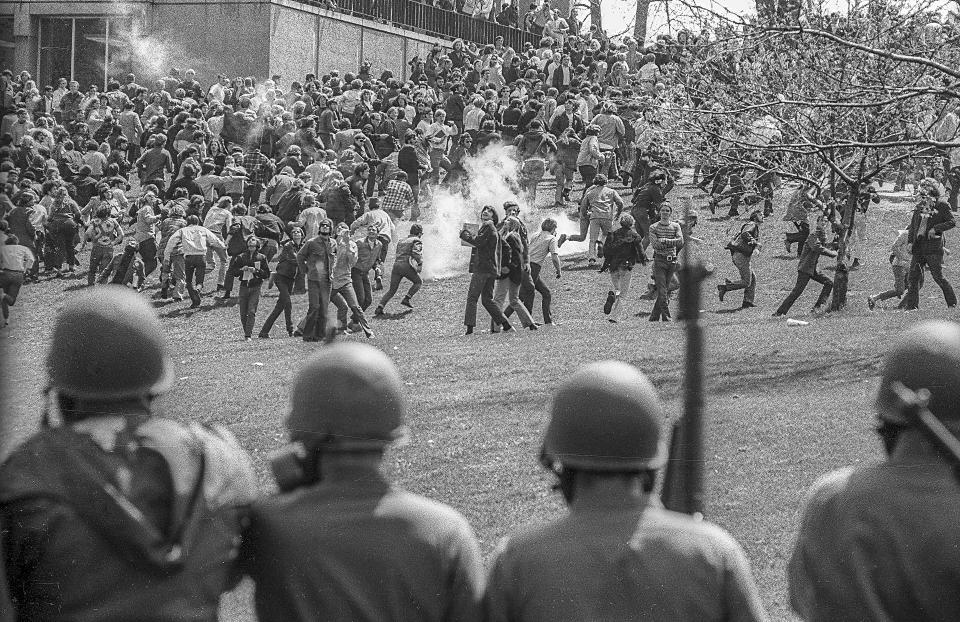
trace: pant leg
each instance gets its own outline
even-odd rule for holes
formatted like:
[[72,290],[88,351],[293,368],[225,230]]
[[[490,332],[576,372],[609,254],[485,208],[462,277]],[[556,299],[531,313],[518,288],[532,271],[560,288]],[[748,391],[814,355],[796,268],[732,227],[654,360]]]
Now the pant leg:
[[217,279],[217,285],[222,287],[225,283],[226,274],[229,263],[229,258],[225,249],[216,249],[215,252],[217,259],[218,274]]
[[875,301],[881,301],[896,297],[899,298],[903,296],[906,288],[906,278],[907,266],[892,265],[891,268],[893,275],[894,284],[892,289],[879,293],[874,297]]
[[265,335],[269,334],[275,321],[279,318],[280,314],[284,312],[287,331],[291,333],[293,329],[292,320],[292,313],[291,291],[293,284],[293,278],[278,274],[274,276],[274,282],[278,291],[278,299],[273,309],[267,318],[260,330],[260,335]]
[[542,266],[539,264],[531,263],[531,277],[534,283],[535,291],[541,295],[541,306],[544,323],[552,323],[551,302],[552,304],[552,293],[541,277]]
[[534,323],[530,313],[522,302],[519,295],[521,283],[515,283],[509,279],[504,279],[508,284],[509,305],[516,312],[523,326],[528,327]]
[[185,270],[184,255],[176,255],[171,258],[171,274],[172,280],[175,285],[175,290],[178,296],[182,297],[184,293],[185,281]]
[[469,283],[464,318],[464,325],[468,327],[472,327],[476,326],[477,307],[486,279],[487,275],[474,272]]
[[90,263],[87,277],[88,285],[93,286],[97,277],[101,270],[107,266],[113,257],[114,251],[113,246],[104,246],[95,244],[92,248],[90,258]]
[[520,293],[520,298],[528,312],[532,314],[534,300],[536,293],[536,289],[530,269],[524,269],[521,274]]
[[[358,299],[358,303],[361,308],[365,310],[370,306],[371,302],[370,297],[371,293],[365,291],[363,282],[366,275],[365,271],[355,268],[351,269],[351,284]],[[367,279],[368,287],[369,285],[369,280]]]
[[729,284],[725,286],[727,291],[731,291],[741,289],[745,289],[743,302],[751,304],[754,302],[756,279],[751,266],[751,257],[743,253],[735,252],[732,255],[732,261],[739,272],[740,278],[739,282]]
[[[496,279],[493,288],[493,302],[495,306],[503,312],[504,317],[509,317],[512,311],[508,306],[509,286],[508,279]],[[495,321],[491,315],[491,332],[499,332],[501,322]]]
[[802,272],[798,272],[797,280],[794,287],[775,312],[781,315],[785,315],[803,292],[812,276]]
[[190,297],[193,304],[199,305],[201,301],[201,297],[198,289],[202,287],[205,265],[204,257],[201,255],[192,255],[184,258],[185,270],[185,276],[186,286]]
[[494,301],[494,290],[496,278],[492,275],[486,275],[486,281],[483,286],[480,298],[482,304],[491,317],[494,322],[500,326],[509,323],[502,311],[502,307],[498,306]]
[[616,297],[610,315],[610,319],[619,320],[623,303],[629,292],[632,279],[632,270],[622,269],[611,273],[611,279],[616,273],[617,277],[614,283],[614,291],[619,292]]
[[923,261],[921,255],[913,255],[908,274],[908,287],[904,303],[904,307],[908,310],[918,309],[919,304],[919,294],[920,284],[923,272]]
[[821,284],[822,288],[814,307],[820,307],[824,305],[828,302],[833,287],[833,283],[829,277],[821,273],[817,272],[809,278]]
[[308,310],[302,329],[304,341],[319,339],[321,332],[319,315],[321,300],[321,283],[312,279],[307,279]]
[[395,260],[391,275],[390,285],[387,292],[382,297],[378,305],[379,307],[384,308],[396,293],[403,277],[403,272],[401,267]]
[[659,261],[661,262],[655,262],[655,282],[657,290],[657,297],[651,317],[651,320],[671,317],[669,309],[669,287],[674,275],[676,268],[676,262]]
[[248,327],[252,333],[252,326],[248,326],[249,310],[249,301],[252,288],[242,284],[239,286],[238,299],[238,306],[241,325],[245,338],[250,336],[248,329]]
[[[331,301],[337,308],[337,317],[340,327],[346,327],[347,323],[347,318],[349,311],[349,306],[346,301],[344,294],[347,287],[346,285],[345,287],[331,291]],[[351,290],[352,292],[352,285],[350,285]]]
[[589,224],[588,233],[589,237],[588,252],[588,259],[597,259],[597,244],[601,231],[600,219],[590,219]]
[[157,255],[157,247],[155,238],[148,238],[139,243],[139,253],[143,260],[144,264],[144,275],[148,276],[156,269],[158,264]]
[[944,296],[945,301],[948,307],[953,307],[957,305],[957,298],[952,286],[944,276],[942,270],[942,265],[943,255],[938,253],[925,255],[925,259],[930,271],[931,276],[940,287]]

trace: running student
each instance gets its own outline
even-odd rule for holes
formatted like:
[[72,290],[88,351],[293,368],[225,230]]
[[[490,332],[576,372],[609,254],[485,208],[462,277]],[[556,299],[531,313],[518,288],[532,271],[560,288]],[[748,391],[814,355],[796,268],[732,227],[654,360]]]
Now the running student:
[[420,224],[414,223],[410,228],[409,237],[397,243],[397,251],[391,274],[391,279],[388,291],[384,294],[375,310],[375,316],[383,315],[385,307],[396,293],[402,280],[405,278],[412,283],[407,293],[399,304],[412,309],[412,297],[418,292],[422,285],[422,280],[420,276],[423,266],[423,246],[422,241],[423,229]]
[[542,270],[548,257],[551,259],[555,272],[556,279],[560,280],[562,272],[558,249],[561,241],[567,239],[562,234],[559,238],[556,234],[557,224],[553,218],[546,218],[541,224],[541,229],[529,242],[530,274],[534,284],[534,289],[527,299],[521,298],[525,306],[532,310],[536,293],[540,294],[543,319],[544,325],[551,326],[555,325],[552,312],[552,292],[541,277]]

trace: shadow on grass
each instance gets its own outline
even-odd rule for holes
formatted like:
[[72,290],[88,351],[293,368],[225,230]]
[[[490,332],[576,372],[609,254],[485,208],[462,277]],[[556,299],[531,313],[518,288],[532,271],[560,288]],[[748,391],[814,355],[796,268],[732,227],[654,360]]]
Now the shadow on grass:
[[393,313],[387,312],[386,311],[382,314],[374,317],[375,320],[396,320],[403,319],[410,315],[413,311],[413,309],[406,309],[401,311]]
[[780,254],[781,255],[776,255],[772,257],[773,259],[790,260],[794,260],[798,259],[798,257],[794,255],[790,255]]

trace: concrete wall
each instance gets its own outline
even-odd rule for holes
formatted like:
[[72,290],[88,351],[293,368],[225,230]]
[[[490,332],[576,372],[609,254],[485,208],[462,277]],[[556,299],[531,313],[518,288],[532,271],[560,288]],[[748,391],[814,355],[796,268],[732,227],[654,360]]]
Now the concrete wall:
[[219,72],[232,76],[255,76],[262,79],[269,76],[271,3],[201,2],[186,4],[168,4],[160,0],[153,6],[148,28],[150,41],[157,44],[156,55],[163,58],[154,60],[154,66],[163,65],[163,73],[175,66],[181,69],[192,68],[197,72],[198,80],[204,84],[211,84]]
[[357,71],[362,60],[370,60],[375,77],[389,69],[396,77],[407,77],[407,62],[418,54],[423,59],[438,38],[288,0],[265,0],[258,2],[232,2],[225,0],[160,0],[121,3],[93,0],[23,0],[19,2],[0,1],[0,15],[14,16],[15,69],[36,70],[37,26],[40,17],[130,16],[137,27],[129,42],[140,84],[149,84],[150,80],[167,74],[171,67],[194,69],[202,84],[211,84],[217,73],[235,76],[253,76],[263,79],[273,74],[282,74],[284,84],[301,79],[308,73],[322,74],[332,70]]
[[364,59],[372,63],[372,74],[377,77],[385,70],[390,70],[395,76],[405,77],[408,72],[407,62],[416,55],[425,56],[437,38],[400,29],[390,25],[361,19],[336,12],[285,0],[273,0],[270,34],[270,48],[269,65],[271,74],[280,73],[286,84],[295,79],[302,79],[306,73],[324,74],[334,70],[356,72]]

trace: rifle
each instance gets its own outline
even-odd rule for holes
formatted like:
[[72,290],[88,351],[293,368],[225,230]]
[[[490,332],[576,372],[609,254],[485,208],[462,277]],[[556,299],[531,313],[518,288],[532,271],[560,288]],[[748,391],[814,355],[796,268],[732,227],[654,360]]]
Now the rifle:
[[[683,252],[684,265],[681,271],[678,319],[683,320],[686,334],[686,348],[684,382],[684,408],[682,417],[673,423],[661,500],[667,509],[688,514],[702,514],[704,510],[704,444],[703,440],[704,374],[704,336],[699,320],[700,290],[706,271],[700,258],[694,261],[690,252],[690,245],[685,242]],[[689,200],[684,207],[685,221],[689,224],[691,206]]]
[[936,448],[938,452],[951,466],[957,479],[960,480],[960,441],[927,407],[931,394],[925,387],[913,392],[901,382],[893,381],[890,387],[898,399],[901,412],[919,429]]

